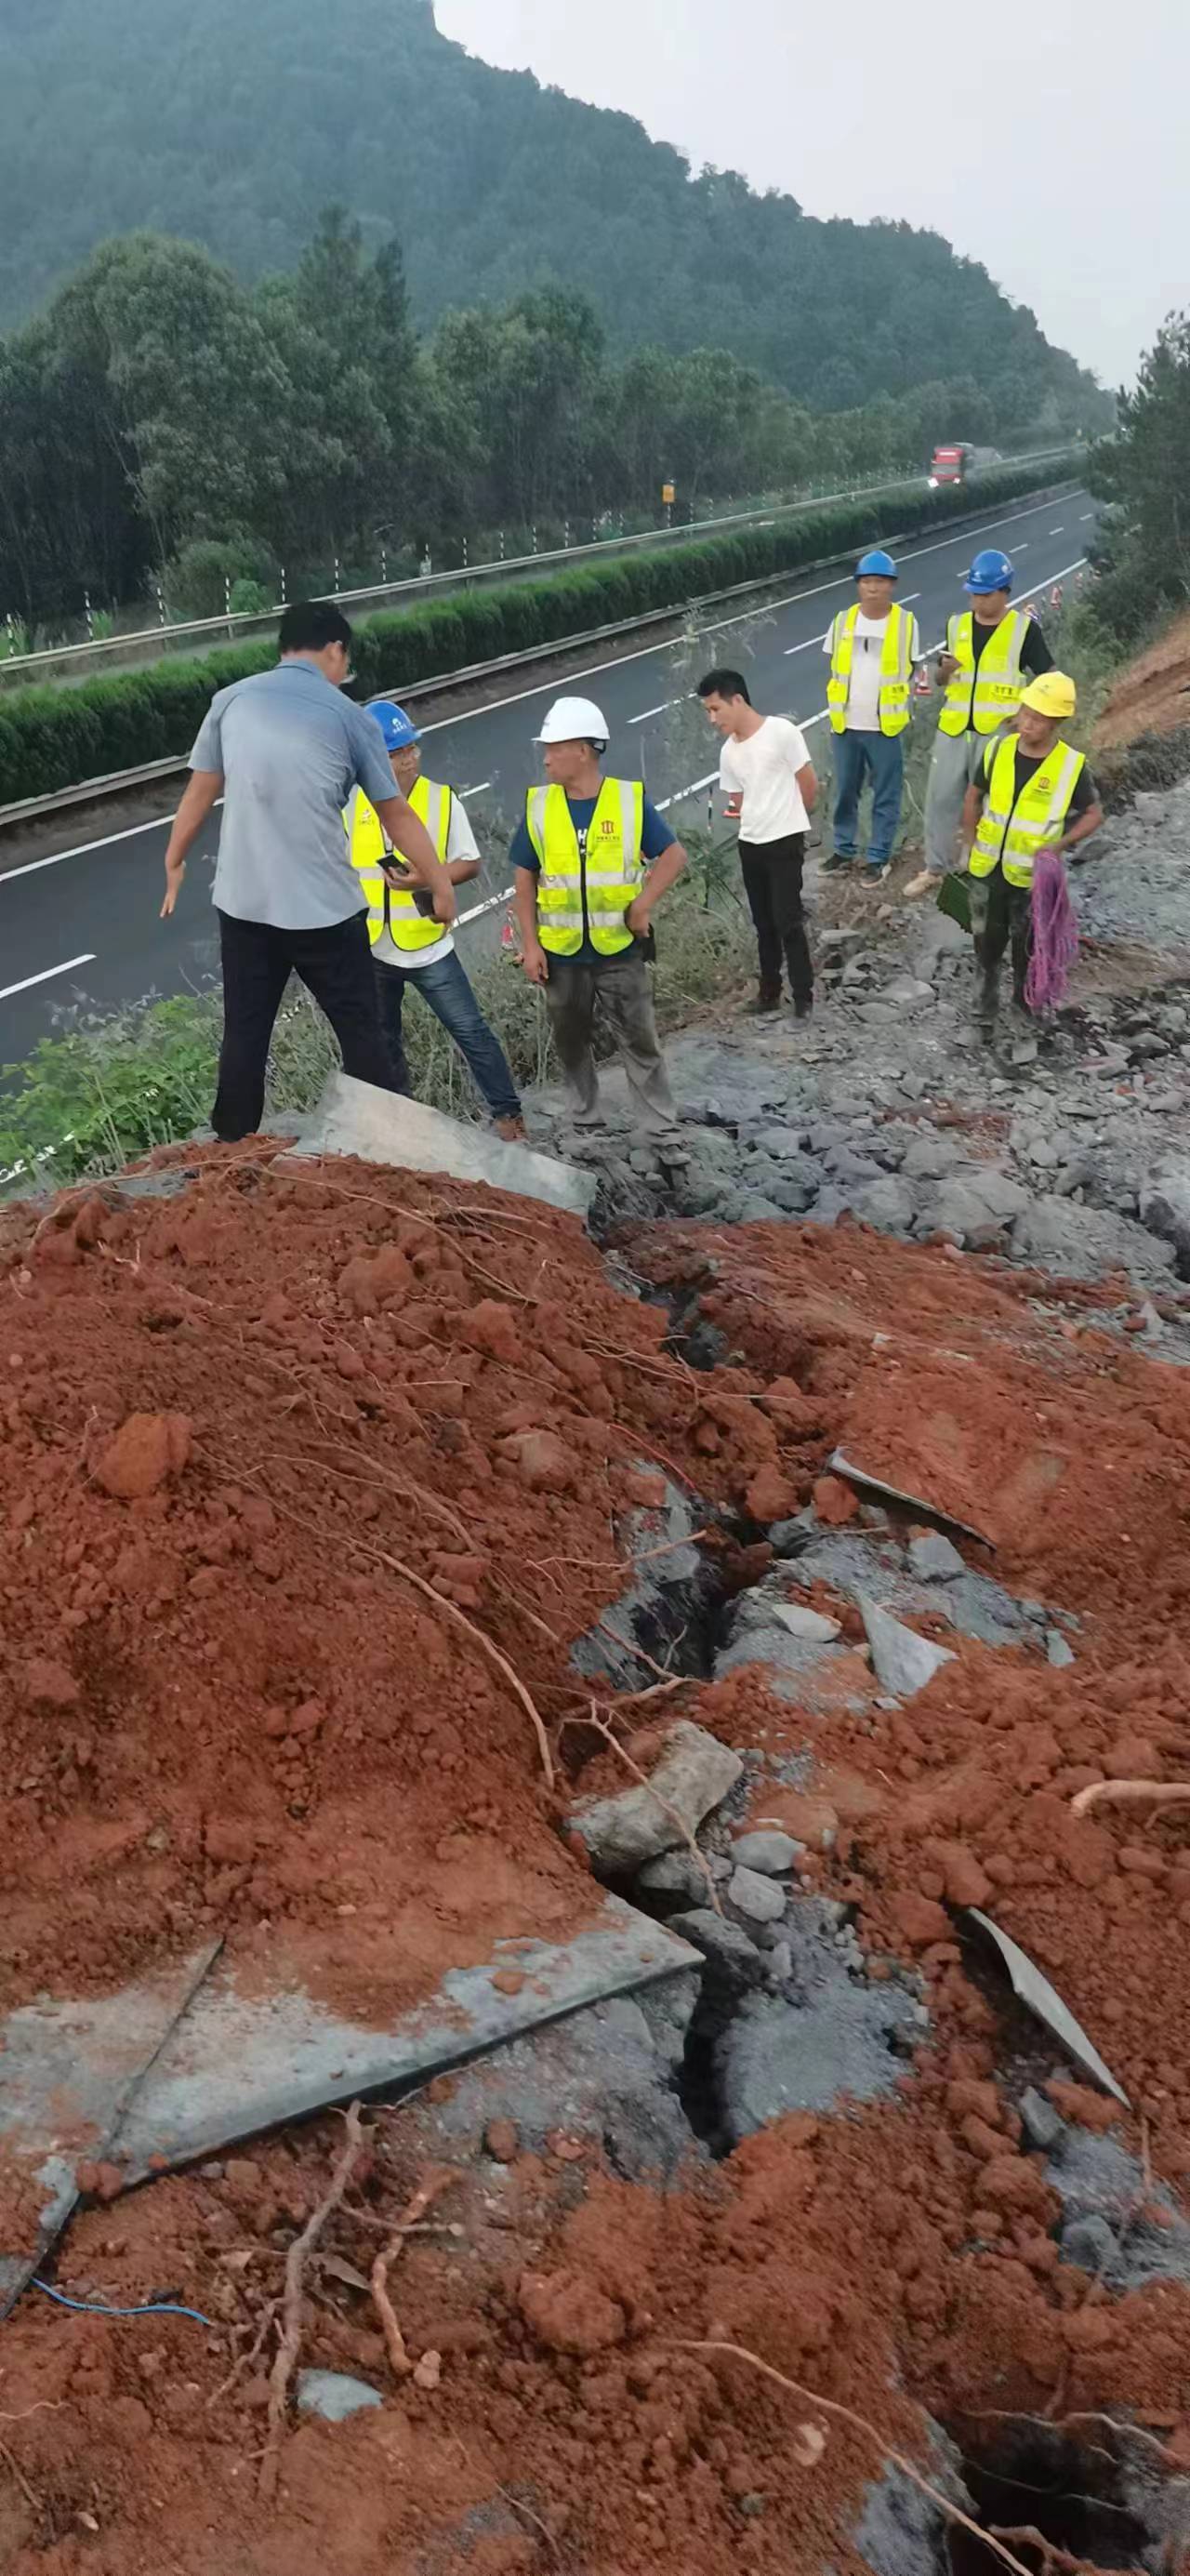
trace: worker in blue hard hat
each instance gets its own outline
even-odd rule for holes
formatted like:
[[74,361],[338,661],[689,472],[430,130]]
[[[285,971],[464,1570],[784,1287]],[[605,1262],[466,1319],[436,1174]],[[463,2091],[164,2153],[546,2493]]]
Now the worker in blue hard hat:
[[860,800],[866,781],[872,781],[872,807],[869,847],[863,872],[866,883],[877,886],[887,876],[900,824],[904,774],[904,736],[910,721],[913,671],[923,652],[916,618],[894,600],[899,568],[887,551],[876,549],[864,554],[856,567],[856,602],[837,613],[822,647],[829,658],[828,713],[834,739],[835,802],[833,855],[825,862],[828,874],[848,870],[856,861]]
[[[525,1138],[520,1098],[503,1049],[482,1013],[449,929],[433,916],[431,899],[404,870],[397,873],[378,814],[361,787],[356,789],[344,815],[350,854],[368,901],[368,927],[383,1026],[398,1090],[409,1095],[411,1083],[403,1032],[403,1009],[407,991],[417,993],[459,1047],[498,1133],[508,1142]],[[421,734],[405,710],[390,699],[374,702],[367,712],[379,728],[398,789],[428,831],[438,862],[455,888],[478,877],[481,857],[461,798],[422,774]]]
[[937,659],[937,679],[945,694],[929,776],[925,818],[925,867],[905,891],[913,895],[923,893],[954,866],[957,836],[967,790],[980,773],[989,738],[1014,718],[1027,682],[1053,668],[1053,660],[1040,629],[1027,608],[1012,606],[1014,567],[1008,555],[993,547],[977,552],[965,581],[970,606],[949,618],[945,647]]

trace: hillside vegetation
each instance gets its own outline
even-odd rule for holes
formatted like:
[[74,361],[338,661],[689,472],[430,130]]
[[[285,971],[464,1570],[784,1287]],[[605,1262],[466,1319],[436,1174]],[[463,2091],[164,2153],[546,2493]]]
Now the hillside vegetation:
[[755,193],[735,174],[691,173],[680,153],[651,139],[632,117],[585,106],[525,75],[490,69],[438,34],[426,0],[203,0],[36,0],[0,0],[0,325],[21,321],[107,236],[144,228],[200,242],[247,281],[295,267],[323,205],[343,202],[374,249],[394,231],[405,249],[415,320],[425,327],[451,307],[506,301],[528,288],[555,284],[590,296],[616,352],[648,342],[673,353],[707,346],[729,351],[814,410],[840,411],[929,383],[964,381],[989,404],[964,434],[1002,438],[1016,428],[1094,426],[1103,401],[1073,359],[1047,343],[1030,311],[1010,304],[979,265],[957,256],[940,236],[899,224],[815,220],[790,195]]

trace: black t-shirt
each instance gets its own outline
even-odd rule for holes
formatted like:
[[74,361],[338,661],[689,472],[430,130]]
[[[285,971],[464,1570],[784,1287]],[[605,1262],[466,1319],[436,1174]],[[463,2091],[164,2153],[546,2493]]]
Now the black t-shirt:
[[[1032,679],[1054,668],[1054,663],[1037,621],[1030,614],[1022,643],[1020,661],[1022,670]],[[975,669],[977,674],[983,654],[1000,623],[983,625],[972,613],[971,635]],[[974,730],[975,691],[973,687],[967,731]]]
[[[1071,797],[1063,828],[1070,819],[1086,812],[1098,799],[1098,790],[1088,764],[1084,762]],[[1014,763],[1013,809],[1036,772],[1051,755],[1031,756],[1024,753],[1018,746]],[[984,757],[982,778],[980,782],[983,802],[986,803],[992,768],[1003,739],[1002,735],[993,738]]]

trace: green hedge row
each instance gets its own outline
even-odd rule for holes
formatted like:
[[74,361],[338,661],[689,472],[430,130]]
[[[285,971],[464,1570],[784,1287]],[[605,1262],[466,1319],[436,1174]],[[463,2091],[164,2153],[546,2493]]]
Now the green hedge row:
[[[378,612],[356,630],[355,667],[365,696],[414,683],[686,601],[868,545],[890,531],[907,534],[1043,488],[1037,466],[998,469],[981,478],[976,492],[908,485],[882,496],[833,504],[772,526],[705,538],[538,580],[502,583],[403,611]],[[231,683],[272,666],[276,645],[268,640],[215,652],[201,661],[165,659],[142,670],[100,677],[73,688],[31,687],[0,699],[0,805],[15,803],[168,756],[186,757],[213,695]],[[1046,465],[1044,484],[1058,480],[1065,470],[1061,459]]]

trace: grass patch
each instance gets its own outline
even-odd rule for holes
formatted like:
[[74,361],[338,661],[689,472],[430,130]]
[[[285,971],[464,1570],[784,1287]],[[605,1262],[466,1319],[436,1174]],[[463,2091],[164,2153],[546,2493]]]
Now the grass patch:
[[[5,1068],[8,1089],[0,1099],[0,1183],[9,1194],[112,1173],[157,1146],[185,1140],[207,1123],[213,1098],[221,1025],[221,998],[214,991],[150,1002],[41,1040],[26,1063]],[[655,994],[662,1029],[680,1027],[700,1005],[733,988],[748,958],[749,937],[733,852],[721,852],[706,836],[691,834],[691,870],[659,915]],[[502,1041],[519,1084],[528,1087],[552,1078],[551,1053],[544,1001],[508,955],[469,957],[466,933],[459,947],[481,1006]],[[273,1120],[312,1111],[339,1056],[329,1026],[302,988],[292,983],[275,1032],[269,1067],[266,1110]],[[411,995],[405,1014],[405,1042],[416,1097],[456,1118],[482,1116],[464,1061],[431,1012]]]

